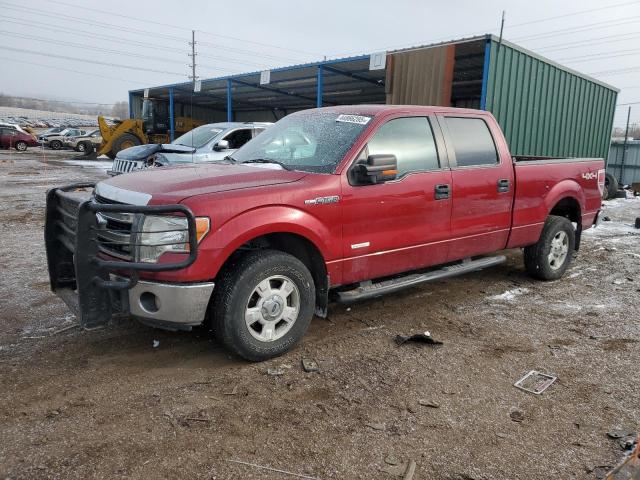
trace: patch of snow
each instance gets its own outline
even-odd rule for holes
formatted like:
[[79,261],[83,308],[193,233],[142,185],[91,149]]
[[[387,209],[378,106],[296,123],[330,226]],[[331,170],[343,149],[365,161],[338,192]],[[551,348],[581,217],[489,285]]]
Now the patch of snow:
[[488,297],[489,300],[506,301],[512,301],[518,296],[522,295],[529,292],[529,289],[525,288],[515,288],[504,292],[504,293]]

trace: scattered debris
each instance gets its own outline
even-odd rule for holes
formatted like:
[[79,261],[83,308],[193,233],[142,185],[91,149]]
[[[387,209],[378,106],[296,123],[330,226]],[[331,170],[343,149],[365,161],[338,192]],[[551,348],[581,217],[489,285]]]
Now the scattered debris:
[[606,216],[603,216],[602,221],[607,221],[605,222],[611,221],[610,217]]
[[153,348],[155,348],[159,347],[160,343],[161,342],[157,340],[153,340]]
[[630,450],[635,446],[637,437],[637,433],[632,429],[622,427],[624,428],[617,428],[610,430],[607,434],[608,437],[617,441],[621,449],[626,450]]
[[281,367],[278,367],[274,368],[268,368],[267,370],[267,374],[273,376],[280,376],[284,375],[285,372],[283,368]]
[[508,301],[512,301],[518,296],[525,294],[529,292],[529,288],[524,288],[518,287],[500,294],[488,297],[489,300]]
[[607,480],[628,480],[640,478],[640,438],[638,438],[635,447],[631,453],[624,459],[622,463],[615,467],[607,476]]
[[539,372],[534,370],[532,370],[514,384],[515,387],[524,391],[538,395],[543,393],[546,389],[556,381],[557,377]]
[[223,392],[223,395],[236,395],[238,390],[238,385],[236,384],[231,391],[225,392]]
[[414,460],[410,460],[409,464],[405,473],[404,478],[403,480],[412,480],[414,476],[415,472],[417,466],[415,461]]
[[433,339],[429,331],[425,331],[425,332],[418,334],[404,336],[402,335],[396,335],[395,340],[396,344],[399,346],[407,342],[411,342],[430,345],[435,346],[443,345],[443,342],[439,341]]
[[525,415],[523,411],[516,409],[510,412],[510,417],[512,421],[519,423],[523,422],[525,418]]
[[369,423],[365,423],[365,426],[377,431],[384,431],[386,427],[384,423],[380,423],[368,422]]
[[392,476],[397,477],[403,476],[408,466],[404,463],[400,463],[396,465],[383,465],[380,469],[381,472],[386,473]]
[[60,333],[62,333],[77,327],[79,327],[79,324],[77,323],[73,323],[75,324],[72,324],[54,331],[50,334],[51,336],[56,335]]
[[284,474],[300,478],[311,480],[321,480],[317,477],[314,477],[302,474],[293,473],[288,471],[260,465],[252,463],[236,460],[229,459],[226,461],[233,463],[239,464],[252,467],[270,471]]
[[184,419],[188,421],[205,422],[210,422],[211,420],[207,418],[191,417],[187,417]]
[[318,372],[319,371],[319,367],[316,361],[312,359],[306,358],[302,358],[302,362],[301,360],[303,370],[308,373]]
[[419,405],[432,408],[440,408],[440,405],[437,403],[430,400],[420,399],[419,398],[418,403]]

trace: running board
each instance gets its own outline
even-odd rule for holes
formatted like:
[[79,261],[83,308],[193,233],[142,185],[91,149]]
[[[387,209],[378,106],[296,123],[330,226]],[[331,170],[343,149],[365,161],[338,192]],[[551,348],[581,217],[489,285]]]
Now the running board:
[[353,290],[338,292],[338,302],[343,303],[349,303],[381,296],[385,294],[392,293],[424,283],[443,279],[501,264],[506,261],[506,256],[501,256],[485,257],[473,260],[466,260],[460,263],[444,267],[440,269],[420,274],[412,274],[391,280],[387,280],[375,283],[362,284]]

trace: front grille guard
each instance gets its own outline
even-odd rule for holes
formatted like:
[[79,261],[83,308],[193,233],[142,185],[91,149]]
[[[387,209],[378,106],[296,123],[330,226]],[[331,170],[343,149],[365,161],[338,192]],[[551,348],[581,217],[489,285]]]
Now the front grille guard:
[[[194,263],[197,257],[196,218],[188,207],[181,205],[142,206],[119,204],[102,204],[92,201],[88,193],[95,187],[90,182],[52,189],[47,192],[45,227],[45,242],[51,290],[62,298],[77,316],[81,325],[86,328],[94,328],[106,324],[114,314],[125,310],[123,304],[127,297],[119,292],[132,288],[137,284],[139,272],[159,272],[183,269]],[[187,218],[187,224],[189,251],[181,261],[162,263],[150,263],[135,261],[120,261],[107,259],[100,251],[100,242],[96,236],[105,229],[99,225],[96,214],[102,212],[134,214],[136,219],[132,225],[129,247],[133,253],[140,244],[142,221],[147,214],[178,214]],[[128,275],[127,280],[111,280],[111,274]],[[144,244],[148,246],[160,246],[161,244]]]

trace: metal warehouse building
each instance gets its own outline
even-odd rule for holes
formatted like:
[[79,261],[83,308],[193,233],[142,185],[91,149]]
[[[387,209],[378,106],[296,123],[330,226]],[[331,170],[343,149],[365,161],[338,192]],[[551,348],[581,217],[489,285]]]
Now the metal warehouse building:
[[130,116],[140,118],[143,96],[167,101],[172,127],[175,116],[190,116],[207,122],[226,121],[274,121],[293,111],[320,106],[352,104],[411,104],[448,106],[484,109],[494,113],[504,132],[514,155],[607,157],[617,94],[616,88],[560,65],[514,44],[491,35],[466,39],[399,50],[279,68],[264,72],[254,72],[202,80],[199,92],[192,93],[193,85],[189,82],[129,91]]

